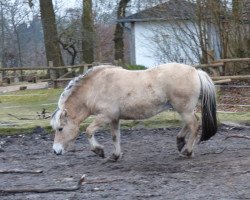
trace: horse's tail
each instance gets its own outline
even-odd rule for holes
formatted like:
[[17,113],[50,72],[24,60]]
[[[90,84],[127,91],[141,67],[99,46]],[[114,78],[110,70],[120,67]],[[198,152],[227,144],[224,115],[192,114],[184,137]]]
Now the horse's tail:
[[202,71],[203,70],[198,70],[198,74],[200,79],[201,85],[201,102],[202,122],[202,132],[201,136],[200,141],[204,141],[210,139],[217,131],[217,126],[216,107],[216,91],[213,82],[206,72]]

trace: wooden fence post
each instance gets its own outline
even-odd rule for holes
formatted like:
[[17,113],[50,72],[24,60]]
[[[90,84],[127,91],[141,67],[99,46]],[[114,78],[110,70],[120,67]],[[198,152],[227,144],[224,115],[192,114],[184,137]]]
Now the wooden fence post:
[[115,66],[118,66],[118,61],[116,60],[114,60],[113,63]]
[[0,86],[2,86],[3,82],[3,71],[1,71],[0,74]]
[[86,73],[88,70],[88,65],[84,65],[83,72],[84,73]]
[[93,62],[92,64],[93,68],[95,66],[99,66],[101,64],[98,62]]
[[83,74],[84,73],[85,63],[86,62],[82,62],[82,65],[79,69],[79,74]]
[[[57,88],[57,79],[56,81],[57,77],[56,70],[54,69],[49,69],[49,73],[51,81],[52,81],[53,87],[53,88]],[[49,61],[49,67],[52,68],[53,68],[53,61]]]

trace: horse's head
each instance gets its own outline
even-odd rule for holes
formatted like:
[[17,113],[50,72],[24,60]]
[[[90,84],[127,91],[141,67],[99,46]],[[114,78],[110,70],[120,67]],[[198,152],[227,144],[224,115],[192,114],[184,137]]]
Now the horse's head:
[[66,109],[62,110],[58,109],[52,116],[51,123],[52,126],[55,131],[55,135],[53,147],[54,152],[58,155],[65,153],[69,146],[74,143],[74,142],[78,135],[79,127],[74,121],[70,115],[68,114]]

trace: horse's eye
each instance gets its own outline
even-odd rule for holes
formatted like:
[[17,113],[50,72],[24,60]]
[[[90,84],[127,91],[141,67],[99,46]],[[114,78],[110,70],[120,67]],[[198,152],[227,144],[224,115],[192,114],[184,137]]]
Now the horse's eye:
[[59,129],[58,127],[58,131],[60,131],[60,132],[64,129],[60,127]]

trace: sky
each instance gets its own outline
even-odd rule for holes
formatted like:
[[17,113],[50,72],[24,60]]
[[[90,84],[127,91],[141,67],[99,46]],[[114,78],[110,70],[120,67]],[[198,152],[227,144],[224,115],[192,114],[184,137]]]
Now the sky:
[[60,0],[63,2],[63,6],[67,8],[73,8],[77,6],[78,4],[79,6],[80,1],[78,0]]
[[53,0],[53,2],[54,6],[58,5],[63,10],[70,8],[74,8],[79,6],[80,1],[78,0]]

